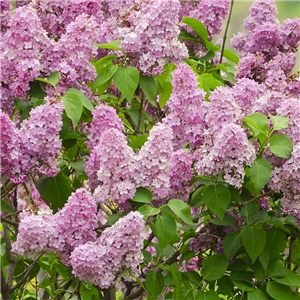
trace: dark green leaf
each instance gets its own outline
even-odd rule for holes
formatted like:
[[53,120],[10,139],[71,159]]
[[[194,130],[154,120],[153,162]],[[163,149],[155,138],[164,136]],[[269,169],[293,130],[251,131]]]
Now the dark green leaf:
[[154,79],[153,76],[146,76],[141,74],[140,77],[139,82],[142,89],[142,90],[151,104],[156,107],[157,106],[155,101],[156,93],[156,84]]
[[177,227],[174,218],[168,215],[161,215],[163,216],[158,216],[156,220],[156,236],[158,240],[159,244],[161,248],[162,249],[175,238],[176,234]]
[[242,227],[241,234],[242,241],[245,248],[253,263],[256,261],[257,257],[261,254],[264,249],[266,242],[266,234],[262,227],[255,225],[246,225]]
[[3,211],[14,214],[15,213],[17,212],[15,211],[10,207],[8,203],[7,203],[3,200],[1,200],[1,211]]
[[210,210],[214,213],[222,220],[223,220],[224,215],[227,208],[230,202],[231,196],[231,195],[228,189],[222,184],[216,184],[218,185],[213,185],[209,186],[204,190],[203,195],[204,202]]
[[244,218],[248,225],[250,223],[249,219],[251,218],[249,217],[255,214],[259,211],[260,207],[260,205],[258,201],[256,200],[246,205],[241,208],[241,214]]
[[240,248],[241,244],[241,233],[237,232],[230,232],[230,233],[226,235],[223,242],[224,254],[226,255],[227,259],[230,259],[235,252]]
[[40,192],[41,196],[51,203],[51,207],[56,211],[58,208],[62,208],[67,201],[72,192],[72,188],[70,179],[66,176],[60,173],[57,176],[49,178],[45,177],[40,178],[35,184],[38,191]]
[[128,101],[131,101],[134,93],[138,85],[139,81],[139,74],[138,70],[134,67],[123,68],[122,66],[118,66],[118,68],[116,72],[113,76],[114,81],[117,87],[125,97]]
[[181,300],[179,297],[180,288],[182,283],[181,274],[178,270],[178,265],[177,267],[175,263],[172,267],[171,267],[167,265],[163,265],[161,268],[166,271],[170,273],[172,276],[173,281],[172,286],[173,284],[175,288],[173,292],[173,299],[176,300]]
[[218,293],[214,291],[210,290],[212,291],[205,291],[199,290],[196,295],[195,300],[218,300],[220,299]]
[[299,274],[295,274],[293,275],[289,275],[282,278],[275,279],[276,281],[277,282],[284,285],[293,287],[297,287],[300,288],[300,276]]
[[268,294],[272,297],[277,300],[290,299],[291,297],[291,290],[288,286],[282,285],[276,282],[269,282],[266,289]]
[[157,299],[157,298],[161,293],[164,287],[164,278],[161,272],[155,272],[151,270],[149,270],[146,275],[146,279],[145,284],[148,295],[147,299]]
[[73,93],[66,93],[62,98],[63,101],[66,114],[72,121],[74,129],[76,127],[79,121],[82,114],[83,108],[83,106],[81,100],[77,94]]
[[193,225],[194,224],[192,220],[191,213],[191,211],[189,205],[181,200],[173,199],[168,202],[168,205],[173,212],[181,219],[186,223],[189,224]]
[[224,254],[215,254],[203,260],[203,265],[202,274],[205,280],[215,280],[221,278],[224,274],[229,264],[228,260],[225,256]]
[[272,136],[270,140],[270,151],[277,156],[283,158],[289,158],[291,157],[291,153],[293,149],[293,143],[291,139],[286,135],[282,134],[276,134]]
[[190,41],[198,43],[203,43],[196,38],[196,37],[186,31],[181,31],[178,37],[179,41],[180,40]]
[[236,287],[238,287],[242,292],[249,291],[253,291],[254,289],[254,287],[250,284],[248,282],[242,281],[233,281]]
[[260,290],[256,289],[247,293],[247,300],[269,300],[268,296],[263,292]]
[[220,218],[216,217],[210,220],[210,222],[216,225],[227,226],[234,226],[236,222],[236,219],[234,217],[227,215],[225,215],[222,221]]

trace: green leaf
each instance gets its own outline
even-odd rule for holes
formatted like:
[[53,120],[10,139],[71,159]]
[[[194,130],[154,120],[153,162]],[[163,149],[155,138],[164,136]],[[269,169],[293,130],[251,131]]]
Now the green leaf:
[[231,196],[231,194],[229,190],[222,184],[216,184],[218,185],[213,185],[209,186],[204,190],[203,195],[204,202],[210,210],[214,213],[222,220],[223,220],[224,215],[227,208],[230,202]]
[[269,116],[272,121],[273,125],[273,129],[275,130],[279,130],[287,128],[289,124],[289,117],[287,116],[282,116],[278,114],[276,116],[272,116],[270,113]]
[[247,293],[247,300],[269,300],[268,296],[260,290],[256,289]]
[[227,259],[230,259],[235,252],[240,248],[241,244],[241,233],[237,232],[230,232],[230,233],[226,235],[223,242],[224,254],[226,255]]
[[156,236],[158,240],[161,250],[169,243],[173,240],[176,235],[177,226],[175,221],[174,218],[168,215],[157,216],[155,227],[156,229]]
[[194,36],[193,35],[186,31],[181,31],[178,37],[179,40],[192,41],[192,42],[201,43],[201,41],[200,41]]
[[299,274],[295,274],[293,275],[289,275],[282,278],[276,279],[274,280],[279,283],[287,286],[296,287],[300,288],[300,276]]
[[76,178],[80,177],[81,176],[85,177],[84,178],[84,179],[88,179],[84,169],[84,161],[82,160],[79,161],[71,163],[70,164],[71,167],[76,170]]
[[236,219],[235,218],[231,216],[225,215],[222,221],[220,218],[216,217],[210,220],[210,222],[216,225],[227,226],[234,226],[236,222]]
[[98,75],[96,79],[94,81],[92,87],[93,90],[95,90],[111,79],[116,72],[118,68],[118,65],[114,65],[110,63],[110,64],[105,65],[97,70]]
[[173,292],[173,299],[176,300],[181,300],[179,297],[180,288],[182,283],[181,274],[178,270],[178,267],[175,263],[172,267],[165,265],[161,266],[162,269],[169,272],[172,276],[173,282],[173,284],[175,288]]
[[70,88],[68,89],[66,94],[70,93],[74,93],[75,94],[80,98],[82,105],[90,111],[93,111],[94,109],[94,107],[90,101],[80,90],[74,88]]
[[259,211],[260,207],[260,205],[258,201],[256,200],[254,201],[249,203],[241,208],[241,214],[245,220],[248,225],[250,222],[250,217],[254,215]]
[[272,136],[270,140],[270,151],[277,156],[283,158],[289,158],[291,157],[291,153],[293,149],[293,143],[291,139],[286,135],[282,134],[276,134]]
[[227,269],[229,262],[225,255],[223,254],[215,254],[203,260],[203,265],[202,274],[204,278],[204,279],[209,281],[218,279],[222,277]]
[[151,203],[152,198],[152,194],[151,191],[146,188],[142,187],[139,187],[136,191],[135,195],[132,199],[132,201],[140,203]]
[[147,299],[157,299],[157,298],[161,293],[164,287],[164,276],[159,272],[155,272],[151,270],[149,270],[146,275],[146,280],[145,284],[148,295]]
[[45,177],[40,178],[35,184],[37,189],[43,198],[44,198],[51,203],[51,207],[56,212],[58,208],[62,208],[67,201],[72,192],[72,188],[70,179],[66,176],[60,173],[54,177],[49,178]]
[[74,129],[76,127],[80,119],[82,114],[83,106],[80,98],[77,94],[73,93],[66,93],[62,98],[63,101],[66,114],[72,121]]
[[143,134],[145,135],[136,136],[138,137],[134,136],[128,136],[132,141],[132,143],[128,145],[134,149],[138,148],[144,145],[145,143],[148,139],[149,134]]
[[117,40],[113,41],[109,42],[111,43],[106,43],[98,45],[96,46],[99,48],[109,49],[118,50],[122,51],[123,50],[119,47],[120,45],[121,40],[120,42],[120,40]]
[[268,160],[267,160],[263,158],[259,158],[254,161],[249,169],[248,168],[250,178],[253,184],[254,188],[258,191],[260,191],[268,182],[271,176],[272,167]]
[[154,79],[153,76],[146,76],[141,74],[140,77],[139,82],[142,89],[142,90],[151,104],[156,107],[157,106],[155,101],[156,93],[156,84]]
[[243,244],[244,245],[247,252],[251,259],[252,263],[254,263],[259,255],[261,254],[264,249],[266,242],[266,234],[262,227],[255,225],[246,225],[242,227],[241,232],[241,236]]
[[1,211],[3,211],[14,214],[15,213],[17,212],[11,208],[8,203],[7,203],[3,200],[1,200]]
[[173,212],[181,219],[186,223],[189,224],[193,225],[194,224],[192,220],[190,206],[186,203],[181,200],[173,199],[168,202],[168,205]]
[[220,299],[218,294],[217,292],[210,290],[212,291],[205,291],[199,290],[196,295],[195,300],[218,300]]
[[113,76],[114,81],[117,87],[125,97],[128,101],[131,101],[134,93],[138,85],[139,81],[139,74],[138,70],[134,67],[123,68],[122,66],[118,66],[118,68],[116,72]]
[[242,281],[233,281],[236,287],[237,287],[244,293],[246,291],[253,291],[254,289],[254,287],[250,284],[248,282]]
[[258,137],[259,140],[262,145],[266,140],[267,138],[267,131],[269,127],[269,121],[266,116],[260,113],[253,113],[253,114],[246,116],[243,120],[243,124],[250,129],[250,130],[254,137]]
[[173,89],[173,87],[171,83],[167,81],[165,81],[162,86],[162,91],[159,95],[159,104],[162,109],[166,104],[169,99]]
[[269,282],[266,289],[268,294],[272,297],[277,300],[290,299],[291,299],[291,290],[288,286],[282,285],[276,282]]
[[238,64],[239,60],[239,57],[235,54],[232,52],[226,49],[224,49],[223,54],[224,58],[225,57],[236,64]]
[[117,58],[117,54],[115,53],[112,55],[108,55],[98,60],[94,65],[97,71],[98,74],[98,72],[101,68],[103,66],[106,64],[111,64],[113,60]]
[[208,39],[208,33],[206,27],[200,21],[193,18],[187,17],[183,17],[182,21],[181,22],[186,24],[192,28],[198,35],[201,39],[206,40]]
[[36,78],[37,81],[41,81],[49,84],[53,86],[57,86],[56,85],[59,81],[61,77],[61,76],[60,72],[52,72],[50,76],[45,79],[43,78],[39,78],[41,77]]
[[145,216],[145,218],[149,218],[148,217],[153,215],[157,215],[160,211],[159,209],[148,205],[145,205],[141,206],[138,210],[139,212]]

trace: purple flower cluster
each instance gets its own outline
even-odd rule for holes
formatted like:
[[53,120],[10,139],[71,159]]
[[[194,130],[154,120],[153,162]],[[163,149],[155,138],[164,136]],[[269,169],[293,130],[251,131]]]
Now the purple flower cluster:
[[92,150],[99,142],[101,136],[104,131],[111,128],[114,128],[121,132],[124,130],[122,120],[118,116],[114,108],[104,104],[104,103],[100,102],[95,108],[92,112],[93,120],[90,124],[88,129],[89,133],[87,145]]
[[97,173],[97,187],[95,191],[95,198],[101,203],[115,203],[120,209],[124,209],[128,208],[128,204],[127,200],[133,197],[135,193],[135,185],[132,179],[132,176],[134,172],[134,151],[127,145],[126,136],[117,129],[113,128],[107,130],[101,135],[99,143],[96,147],[93,148],[91,156],[94,156],[93,162],[98,161],[100,165],[95,165],[93,166],[88,162],[86,167],[92,167],[93,169],[86,172],[93,175],[93,171]]
[[295,65],[296,59],[295,53],[300,40],[300,18],[288,19],[282,24],[276,19],[277,9],[274,1],[270,0],[266,1],[262,0],[258,0],[252,4],[249,17],[244,20],[244,27],[249,31],[245,33],[240,33],[231,39],[232,46],[243,53],[238,66],[236,77],[241,78],[245,77],[253,79],[260,83],[265,83],[268,89],[283,93],[289,94],[293,97],[300,89],[300,83],[293,77],[289,77],[292,70]]
[[163,122],[172,128],[174,137],[173,143],[176,148],[180,148],[188,143],[193,147],[203,144],[203,138],[206,127],[204,117],[205,113],[208,108],[208,103],[204,101],[205,92],[201,89],[198,88],[198,82],[196,76],[188,65],[184,64],[179,64],[176,70],[173,71],[173,81],[172,79],[173,91],[167,103],[168,110],[167,115],[163,120]]
[[281,204],[283,208],[283,212],[289,215],[295,216],[300,225],[300,180],[299,176],[300,166],[300,144],[298,141],[294,146],[290,159],[286,160],[281,167],[277,167],[273,169],[271,178],[269,182],[268,186],[276,192],[282,192],[283,196],[281,199]]
[[1,34],[5,33],[9,28],[10,24],[9,24],[11,16],[10,12],[11,6],[11,4],[9,0],[3,0],[1,1],[0,2],[0,20]]
[[73,267],[73,274],[81,280],[89,281],[101,288],[108,288],[113,284],[118,273],[125,268],[131,270],[134,275],[138,275],[140,262],[141,264],[143,260],[143,256],[141,252],[144,237],[143,230],[145,225],[141,214],[137,212],[132,212],[121,219],[111,227],[105,230],[102,234],[99,239],[94,242],[89,242],[77,247],[72,253],[70,259],[71,266]]
[[23,156],[21,164],[27,170],[33,170],[40,174],[47,176],[53,176],[59,172],[59,169],[56,167],[55,160],[61,148],[61,141],[59,137],[59,132],[62,126],[61,116],[63,111],[63,106],[61,102],[51,104],[49,103],[37,107],[31,110],[29,119],[23,121],[19,134],[20,140],[20,149]]
[[216,1],[206,0],[193,1],[181,1],[180,19],[185,16],[197,19],[203,23],[207,29],[210,38],[221,33],[223,21],[224,21],[228,13],[230,2],[229,0],[214,0]]
[[224,172],[224,180],[233,186],[240,187],[245,175],[244,166],[249,165],[255,160],[256,156],[255,147],[249,142],[245,133],[239,125],[229,123],[223,126],[213,139],[213,145],[203,148],[198,151],[199,155],[199,159],[196,165],[196,171],[201,175],[214,176]]
[[14,97],[25,97],[29,89],[29,82],[40,75],[44,71],[46,66],[44,61],[45,57],[45,50],[51,45],[51,41],[47,37],[46,32],[42,29],[40,20],[37,15],[35,10],[32,8],[24,6],[15,10],[11,18],[11,22],[10,29],[3,35],[1,43],[1,53],[0,57],[1,63],[1,75],[2,109],[8,113],[12,112]]
[[178,41],[179,29],[176,24],[178,23],[179,19],[180,2],[177,0],[168,0],[164,1],[154,0],[150,1],[141,1],[136,7],[133,1],[131,7],[127,12],[129,16],[122,26],[118,27],[116,31],[118,38],[122,39],[121,46],[129,55],[133,61],[136,61],[136,67],[145,74],[157,74],[161,73],[162,69],[166,62],[177,63],[189,55],[184,44]]
[[36,173],[48,176],[54,176],[60,171],[56,166],[55,160],[57,157],[61,148],[61,141],[59,137],[59,132],[61,128],[62,124],[61,118],[63,107],[61,103],[48,103],[39,106],[31,110],[29,119],[23,121],[20,130],[16,128],[14,123],[10,120],[7,114],[1,112],[1,158],[2,164],[1,173],[5,174],[11,180],[16,183],[24,182],[28,173]]

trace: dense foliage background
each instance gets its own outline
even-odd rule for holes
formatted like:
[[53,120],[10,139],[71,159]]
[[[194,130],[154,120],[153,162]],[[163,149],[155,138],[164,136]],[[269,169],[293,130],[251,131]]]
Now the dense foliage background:
[[3,299],[188,299],[297,300],[300,296],[300,201],[299,74],[295,73],[297,52],[300,39],[300,18],[277,20],[277,7],[272,0],[253,2],[243,24],[244,30],[229,39],[235,54],[225,46],[230,37],[228,29],[236,3],[228,0],[181,1],[177,0],[28,1],[1,1],[1,250],[1,290]]

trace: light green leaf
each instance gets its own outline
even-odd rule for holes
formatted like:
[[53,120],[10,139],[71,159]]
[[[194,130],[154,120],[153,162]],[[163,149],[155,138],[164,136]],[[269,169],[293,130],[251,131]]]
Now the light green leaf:
[[198,35],[201,39],[206,40],[208,39],[208,33],[206,27],[200,21],[193,18],[187,17],[183,17],[182,21],[181,22],[186,24],[192,28]]
[[146,188],[142,187],[139,187],[136,191],[135,195],[132,199],[132,201],[142,203],[151,203],[152,198],[152,194],[151,191]]
[[272,136],[270,140],[270,151],[277,156],[283,158],[289,158],[291,157],[291,153],[293,149],[293,143],[291,139],[286,135],[282,134],[276,134]]
[[39,81],[47,83],[53,86],[57,86],[56,85],[59,81],[61,77],[61,76],[60,72],[55,72],[57,71],[53,72],[45,79],[39,77],[35,79],[38,81]]
[[222,184],[219,184],[215,185],[207,186],[203,193],[203,198],[204,202],[210,210],[214,213],[222,220],[223,220],[224,215],[227,208],[230,202],[231,196],[231,194],[229,190]]
[[84,96],[86,95],[79,90],[74,88],[70,88],[68,89],[66,94],[71,93],[73,93],[77,95],[80,99],[83,106],[89,110],[92,111],[94,110],[94,107],[90,101],[86,96]]
[[113,41],[109,42],[111,43],[106,43],[98,45],[96,46],[99,48],[109,49],[118,50],[122,51],[123,50],[119,47],[120,45],[121,40],[120,42],[120,40],[117,40]]
[[114,65],[110,63],[110,64],[105,65],[97,70],[98,75],[94,82],[92,86],[93,90],[95,90],[110,80],[116,72],[118,68],[118,65]]
[[272,167],[268,160],[267,160],[263,158],[257,158],[253,163],[249,169],[249,175],[255,189],[259,191],[267,184],[271,176]]
[[239,60],[239,57],[235,54],[232,52],[226,49],[224,49],[223,54],[224,58],[225,57],[236,64],[238,64]]
[[123,68],[122,66],[118,66],[117,72],[113,75],[113,79],[117,87],[129,102],[131,100],[139,82],[139,74],[138,70],[134,67]]
[[251,259],[252,263],[254,263],[259,255],[263,252],[266,242],[266,234],[264,230],[263,230],[261,226],[253,225],[246,225],[242,227],[241,232],[241,236],[243,244],[244,245],[247,252]]
[[73,93],[66,93],[62,98],[63,101],[66,114],[72,121],[74,129],[76,127],[80,119],[82,114],[83,106],[79,96],[77,94]]
[[148,295],[147,299],[157,299],[157,298],[161,293],[164,287],[164,277],[162,274],[162,273],[149,270],[146,275],[146,280],[145,284]]
[[253,113],[253,114],[246,116],[243,120],[243,124],[250,129],[250,130],[254,137],[258,137],[259,140],[262,145],[266,140],[267,138],[267,131],[269,128],[269,121],[266,116],[260,113]]
[[192,220],[190,206],[186,203],[181,200],[173,199],[168,202],[168,205],[173,212],[181,219],[186,223],[189,224],[193,225],[194,224]]
[[287,116],[282,116],[278,114],[276,116],[272,116],[270,113],[269,116],[272,121],[273,125],[273,129],[275,130],[279,130],[287,128],[289,124],[289,117]]
[[272,297],[277,300],[290,299],[291,299],[291,290],[288,286],[282,285],[276,282],[269,282],[266,289],[268,294]]
[[215,254],[203,260],[203,265],[202,274],[204,278],[204,279],[209,281],[218,279],[222,277],[227,269],[229,262],[227,258],[226,258],[224,254]]
[[145,218],[149,218],[148,217],[153,215],[157,215],[160,211],[159,209],[148,205],[144,205],[142,206],[137,210],[142,214],[143,214]]

